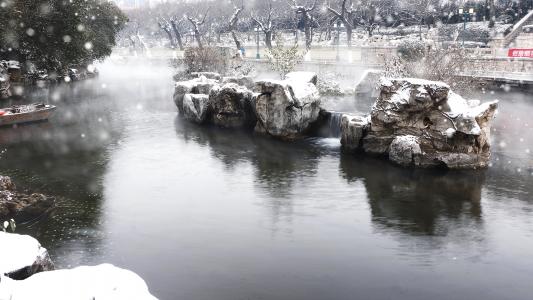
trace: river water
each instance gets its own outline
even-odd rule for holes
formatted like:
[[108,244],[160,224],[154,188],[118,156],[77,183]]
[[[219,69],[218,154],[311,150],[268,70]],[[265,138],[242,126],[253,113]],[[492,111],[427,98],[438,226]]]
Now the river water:
[[[501,98],[501,107],[495,123],[492,166],[488,170],[455,172],[402,169],[379,159],[342,155],[337,139],[310,139],[294,143],[284,143],[242,132],[200,127],[182,122],[172,101],[172,70],[164,65],[129,64],[117,65],[106,63],[101,68],[101,78],[47,91],[35,92],[29,101],[44,99],[59,106],[50,122],[0,129],[0,174],[12,176],[19,187],[56,196],[59,206],[51,217],[19,225],[19,232],[32,234],[49,250],[58,268],[107,262],[133,270],[146,280],[153,294],[162,299],[307,299],[531,299],[533,292],[533,135],[533,96],[518,92],[481,94],[484,99]],[[326,101],[333,109],[346,110],[370,106],[341,99]]]

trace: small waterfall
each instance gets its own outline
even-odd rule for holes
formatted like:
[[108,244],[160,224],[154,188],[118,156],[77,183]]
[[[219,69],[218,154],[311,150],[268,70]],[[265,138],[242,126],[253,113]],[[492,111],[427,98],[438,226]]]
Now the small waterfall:
[[329,125],[329,137],[340,137],[341,133],[341,122],[342,116],[343,114],[339,112],[335,112],[331,111],[330,113],[328,125]]

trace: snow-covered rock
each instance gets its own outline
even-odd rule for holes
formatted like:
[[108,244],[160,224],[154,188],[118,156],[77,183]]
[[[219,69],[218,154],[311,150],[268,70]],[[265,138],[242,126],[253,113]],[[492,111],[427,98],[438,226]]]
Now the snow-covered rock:
[[0,176],[0,218],[13,218],[17,221],[23,221],[43,214],[52,209],[55,204],[55,198],[36,193],[30,195],[17,192],[16,187],[9,177],[5,176]]
[[132,271],[119,268],[109,264],[103,264],[96,266],[84,266],[71,269],[59,270],[39,273],[20,281],[12,280],[5,277],[1,277],[0,292],[0,299],[19,300],[95,300],[129,300],[133,299],[142,300],[152,300],[157,298],[151,295],[144,280]]
[[193,72],[188,75],[192,78],[200,78],[205,77],[205,78],[219,81],[222,78],[220,74],[215,72]]
[[249,89],[253,89],[254,85],[254,81],[252,77],[248,76],[229,76],[227,77],[223,77],[222,79],[222,83],[225,84],[230,83],[234,83],[238,85],[243,86]]
[[368,130],[369,128],[369,121],[367,117],[355,116],[344,114],[341,119],[341,144],[344,149],[351,151],[357,151],[361,150],[361,143],[362,139]]
[[319,116],[320,108],[320,99],[318,91],[315,85],[309,82],[292,80],[282,81],[273,81],[265,80],[257,82],[253,91],[260,94],[256,97],[255,106],[255,110],[257,118],[257,123],[255,128],[256,132],[265,133],[277,138],[286,139],[294,139],[303,135],[309,128],[311,123],[315,122]]
[[183,98],[183,107],[182,111],[184,118],[190,121],[195,122],[201,124],[205,122],[208,116],[209,102],[209,96],[204,94],[185,94]]
[[[392,160],[403,165],[412,165],[420,167],[443,166],[450,168],[477,168],[487,166],[490,156],[490,126],[497,107],[497,101],[485,103],[478,105],[473,101],[467,101],[451,91],[445,83],[417,79],[407,78],[405,79],[385,79],[381,81],[380,95],[372,108],[370,116],[370,125],[359,142],[353,141],[347,145],[357,144],[365,152],[381,155],[387,155]],[[360,136],[355,135],[349,131],[351,127],[343,126],[343,135],[350,136],[356,139]]]
[[378,70],[368,69],[364,71],[364,72],[360,80],[356,83],[355,90],[355,94],[358,96],[363,96],[375,98],[379,95],[379,80],[383,72]]
[[316,86],[318,81],[318,77],[316,73],[312,72],[300,71],[297,71],[293,72],[287,73],[285,77],[287,81],[293,81],[298,82],[311,83]]
[[389,155],[389,159],[394,162],[400,165],[407,166],[416,165],[419,157],[422,153],[419,142],[418,138],[414,136],[410,135],[404,135],[395,137],[390,146]]
[[[50,258],[46,249],[42,247],[38,241],[32,237],[27,235],[22,235],[11,233],[0,232],[0,243],[1,247],[0,254],[0,276],[5,276],[19,280],[24,279],[38,272],[53,270],[54,266]],[[4,277],[0,284],[0,291],[4,286]],[[0,292],[0,299],[10,299],[9,297],[5,298],[2,298]]]
[[253,109],[253,93],[245,87],[234,83],[229,83],[222,86],[217,86],[212,89],[209,97],[211,117],[212,123],[218,126],[231,128],[238,127],[242,127],[249,124],[253,127],[255,124],[256,118]]
[[176,82],[174,92],[173,99],[180,113],[184,112],[183,111],[183,102],[185,94],[203,94],[208,95],[213,87],[219,82],[213,79],[209,79],[201,75],[201,77],[194,79],[186,81],[182,81]]

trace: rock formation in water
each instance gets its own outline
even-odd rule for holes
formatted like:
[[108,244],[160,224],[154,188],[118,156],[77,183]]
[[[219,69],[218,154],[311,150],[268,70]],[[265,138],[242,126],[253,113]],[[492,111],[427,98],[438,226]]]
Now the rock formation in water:
[[0,176],[0,221],[3,218],[13,218],[17,221],[22,221],[39,216],[51,210],[55,204],[55,199],[41,194],[35,193],[29,195],[16,191],[16,187],[9,177],[5,176]]
[[233,128],[251,126],[255,124],[256,119],[254,111],[254,94],[244,86],[241,86],[235,83],[228,83],[226,84],[217,86],[212,89],[209,96],[211,117],[211,122],[215,125],[228,128]]
[[[283,81],[260,81],[255,83],[253,92],[248,89],[252,82],[250,77],[225,77],[220,80],[214,79],[209,79],[204,76],[186,81],[177,82],[175,87],[174,100],[180,113],[188,120],[198,123],[207,123],[222,127],[234,128],[238,127],[253,128],[258,132],[282,139],[292,139],[301,137],[308,131],[312,123],[318,119],[320,108],[320,100],[318,91],[315,85],[317,78],[316,74],[308,72],[295,72],[287,75],[288,79]],[[218,78],[216,75],[211,78]]]
[[497,101],[481,104],[469,102],[453,92],[443,83],[416,79],[393,79],[391,80],[382,80],[380,94],[372,109],[369,117],[361,117],[345,115],[341,122],[341,143],[345,149],[380,155],[387,155],[393,162],[405,166],[427,167],[442,166],[457,169],[486,167],[490,157],[490,125],[497,108]]
[[184,94],[182,102],[182,113],[185,119],[200,124],[204,123],[208,119],[209,100],[209,96],[204,94]]
[[256,132],[265,133],[274,137],[284,139],[294,139],[303,136],[314,122],[318,119],[320,110],[320,98],[316,86],[303,77],[301,80],[293,79],[282,81],[258,81],[254,90],[258,95],[255,102],[255,109],[257,117]]
[[[53,270],[54,266],[50,258],[46,249],[42,247],[37,240],[27,235],[22,235],[10,233],[0,232],[0,244],[2,248],[0,259],[0,276],[3,275],[13,279],[20,280],[27,278],[39,272]],[[0,294],[0,299],[10,299],[8,298],[2,298]]]
[[205,76],[201,76],[201,77],[185,81],[176,82],[175,87],[173,98],[176,105],[180,113],[183,113],[183,101],[186,94],[199,94],[208,95],[214,86],[219,83],[217,79],[209,79]]

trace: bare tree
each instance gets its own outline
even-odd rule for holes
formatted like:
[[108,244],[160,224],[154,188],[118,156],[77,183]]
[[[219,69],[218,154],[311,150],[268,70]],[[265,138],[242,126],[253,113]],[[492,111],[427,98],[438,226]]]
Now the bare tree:
[[273,12],[272,3],[270,0],[268,7],[267,17],[260,18],[251,14],[251,19],[257,24],[259,28],[265,35],[265,42],[266,46],[270,49],[272,48],[272,43],[273,27],[272,18]]
[[161,17],[160,16],[158,23],[159,27],[166,33],[170,42],[170,44],[172,48],[175,48],[175,42],[173,38],[171,30],[171,26],[170,24],[165,18]]
[[439,7],[439,0],[404,0],[401,4],[400,9],[402,10],[402,14],[409,19],[409,18],[416,22],[419,26],[419,36],[421,40],[423,39],[422,32],[422,27],[426,24],[430,25],[430,20],[438,16],[437,8]]
[[373,32],[378,26],[376,18],[376,14],[385,7],[378,6],[384,1],[377,0],[379,1],[371,0],[361,0],[360,5],[355,11],[354,14],[355,15],[354,22],[358,26],[364,27],[366,32],[367,32],[369,37],[373,36]]
[[346,29],[347,36],[348,46],[352,46],[351,45],[353,26],[353,19],[354,11],[352,2],[349,8],[347,6],[347,0],[341,0],[340,9],[340,11],[337,10],[328,5],[327,9],[340,21],[341,21],[344,26]]
[[296,0],[292,0],[293,5],[292,8],[296,13],[297,15],[301,15],[302,24],[304,28],[305,34],[306,50],[309,50],[311,46],[313,37],[312,26],[313,28],[313,19],[310,13],[316,8],[317,0],[314,1],[311,7],[307,7],[303,5],[298,5]]
[[187,18],[191,24],[193,28],[195,38],[199,48],[203,48],[203,44],[201,39],[200,26],[201,26],[206,23],[205,22],[209,12],[209,8],[208,8],[203,16],[201,20],[197,18],[187,15]]
[[184,21],[183,19],[179,19],[179,21],[176,17],[172,17],[170,21],[170,24],[175,36],[180,50],[183,51],[184,49],[183,39],[180,30]]
[[238,37],[236,33],[237,25],[237,24],[239,20],[239,16],[244,9],[244,2],[242,2],[240,7],[236,7],[234,12],[229,22],[228,28],[231,33],[233,39],[238,50],[240,50],[242,44]]

